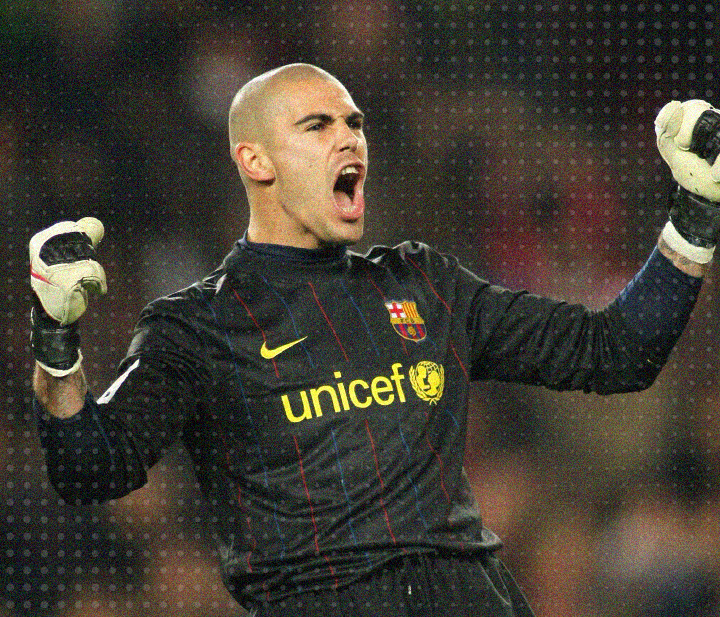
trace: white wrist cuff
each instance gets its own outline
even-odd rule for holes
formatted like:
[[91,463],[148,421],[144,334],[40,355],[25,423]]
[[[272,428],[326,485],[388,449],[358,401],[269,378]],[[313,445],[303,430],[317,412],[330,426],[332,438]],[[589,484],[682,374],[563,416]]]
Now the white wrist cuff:
[[668,221],[662,231],[661,236],[671,249],[696,263],[703,264],[708,263],[713,257],[715,247],[707,248],[695,246],[682,237],[673,224],[672,221]]
[[68,369],[63,370],[49,367],[41,362],[36,360],[37,364],[44,370],[52,376],[58,378],[65,377],[74,373],[79,370],[83,359],[82,354],[78,349],[78,358],[72,367]]

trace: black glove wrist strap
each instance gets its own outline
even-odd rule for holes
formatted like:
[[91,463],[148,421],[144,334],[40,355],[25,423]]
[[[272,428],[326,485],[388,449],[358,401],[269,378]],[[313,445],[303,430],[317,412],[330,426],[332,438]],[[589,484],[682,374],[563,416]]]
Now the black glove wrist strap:
[[679,234],[692,245],[705,248],[710,248],[716,245],[720,236],[720,205],[692,193],[676,184],[671,192],[669,200],[669,217]]
[[63,327],[56,321],[49,317],[37,300],[31,312],[31,346],[35,359],[45,366],[62,371],[71,369],[78,362],[80,341],[77,322]]

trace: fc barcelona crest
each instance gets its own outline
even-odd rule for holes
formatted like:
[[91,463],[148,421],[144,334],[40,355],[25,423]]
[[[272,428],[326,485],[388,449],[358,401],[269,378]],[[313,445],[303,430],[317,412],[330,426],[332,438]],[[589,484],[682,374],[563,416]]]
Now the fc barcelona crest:
[[405,339],[420,342],[426,337],[426,329],[424,321],[417,311],[416,303],[411,301],[388,301],[385,305],[389,313],[391,323],[397,333]]

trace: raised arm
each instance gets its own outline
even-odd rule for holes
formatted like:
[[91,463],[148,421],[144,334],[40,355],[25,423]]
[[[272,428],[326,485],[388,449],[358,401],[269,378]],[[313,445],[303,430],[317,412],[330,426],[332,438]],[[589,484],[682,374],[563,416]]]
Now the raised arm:
[[476,296],[471,314],[480,316],[471,325],[471,331],[476,333],[474,375],[481,378],[494,378],[540,384],[559,389],[584,389],[604,393],[620,392],[649,386],[658,374],[687,323],[720,235],[720,113],[703,101],[672,102],[662,109],[656,120],[658,148],[673,173],[674,183],[669,204],[669,219],[658,240],[658,249],[614,302],[602,312],[589,311],[580,305],[569,305],[530,295],[489,288]]

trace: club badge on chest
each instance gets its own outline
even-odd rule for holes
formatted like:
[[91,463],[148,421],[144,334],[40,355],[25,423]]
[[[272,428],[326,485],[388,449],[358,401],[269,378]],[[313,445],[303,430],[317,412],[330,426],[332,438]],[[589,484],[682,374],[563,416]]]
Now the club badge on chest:
[[418,312],[415,301],[400,300],[384,302],[390,317],[391,323],[395,331],[403,338],[416,342],[422,341],[426,336],[426,331],[425,322]]

